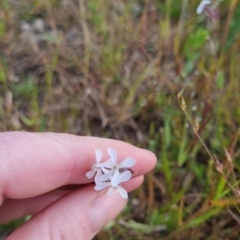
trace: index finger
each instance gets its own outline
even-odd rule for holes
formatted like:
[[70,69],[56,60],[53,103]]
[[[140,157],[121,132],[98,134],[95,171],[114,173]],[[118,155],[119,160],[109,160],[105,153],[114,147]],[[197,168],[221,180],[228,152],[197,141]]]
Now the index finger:
[[92,137],[84,137],[67,134],[53,133],[38,133],[16,132],[0,133],[0,205],[4,197],[19,199],[33,197],[50,191],[67,184],[85,184],[93,181],[86,178],[85,173],[90,170],[95,161],[95,149],[100,149],[103,153],[103,157],[104,161],[108,159],[107,148],[112,148],[118,153],[118,163],[127,157],[131,157],[135,159],[136,163],[132,168],[134,172],[134,177],[147,173],[156,165],[156,158],[154,154],[148,151],[133,146],[127,143],[115,140]]

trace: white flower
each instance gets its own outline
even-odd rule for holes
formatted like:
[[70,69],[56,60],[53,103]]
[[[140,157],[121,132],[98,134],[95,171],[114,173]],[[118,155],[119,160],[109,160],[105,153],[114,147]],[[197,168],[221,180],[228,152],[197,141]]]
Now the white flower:
[[110,176],[120,172],[118,171],[121,169],[127,169],[131,167],[135,164],[135,159],[128,157],[121,162],[122,163],[117,164],[117,154],[115,150],[111,148],[108,148],[107,150],[110,157],[110,159],[103,164],[103,169],[101,170],[105,173],[104,174],[102,177],[102,178],[106,176],[104,175],[108,175]]
[[125,182],[129,180],[132,176],[131,172],[127,170],[122,173],[117,172],[111,177],[110,182],[98,182],[95,187],[94,189],[97,190],[101,190],[106,187],[110,187],[110,189],[108,191],[108,195],[111,195],[114,190],[117,190],[122,197],[126,199],[128,198],[128,194],[126,190],[122,187],[119,185],[123,182]]
[[123,198],[127,199],[128,197],[127,191],[122,187],[119,185],[123,182],[124,182],[128,181],[132,176],[132,172],[128,169],[131,167],[135,164],[135,159],[128,157],[121,162],[122,163],[117,164],[117,155],[116,151],[110,148],[107,149],[110,159],[100,164],[103,154],[99,149],[95,150],[96,159],[96,163],[92,166],[91,171],[87,172],[86,175],[87,178],[91,178],[95,176],[95,190],[100,190],[106,187],[111,187],[108,191],[108,195],[110,195],[113,191],[113,190],[117,189],[117,190]]
[[211,0],[202,0],[200,4],[198,5],[197,10],[197,14],[201,14],[204,10],[205,6],[211,4],[212,3]]
[[91,169],[92,169],[92,170],[86,173],[86,177],[90,179],[91,178],[96,174],[95,179],[96,180],[101,174],[101,169],[102,169],[100,161],[101,161],[103,153],[102,155],[102,152],[98,149],[96,150],[95,151],[96,159],[96,163],[93,165]]

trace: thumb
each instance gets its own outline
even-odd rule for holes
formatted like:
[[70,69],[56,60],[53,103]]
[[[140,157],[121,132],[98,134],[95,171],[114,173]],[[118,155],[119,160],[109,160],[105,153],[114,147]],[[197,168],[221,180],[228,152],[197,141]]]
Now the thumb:
[[94,235],[110,221],[118,215],[125,206],[127,201],[121,197],[116,190],[110,197],[106,192],[99,192],[94,190],[92,185],[90,185],[64,196],[35,216],[9,236],[6,240],[44,239],[62,240],[68,239],[75,240],[88,240],[92,239]]

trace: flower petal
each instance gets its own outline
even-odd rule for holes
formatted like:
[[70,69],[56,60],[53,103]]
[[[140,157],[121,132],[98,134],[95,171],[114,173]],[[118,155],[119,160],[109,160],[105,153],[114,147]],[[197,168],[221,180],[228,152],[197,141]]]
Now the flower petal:
[[203,11],[206,5],[211,4],[211,0],[202,0],[198,7],[197,8],[197,14],[201,14]]
[[108,193],[106,194],[111,195],[114,191],[115,189],[112,187],[108,190]]
[[113,164],[112,159],[110,159],[98,165],[100,167],[109,168],[110,169],[114,166],[114,162]]
[[108,174],[108,173],[112,172],[112,169],[108,169],[104,167],[102,167],[102,170],[104,174]]
[[98,182],[102,182],[98,179],[102,176],[102,174],[101,170],[97,170],[97,174],[95,176],[95,180],[94,178],[96,185]]
[[107,187],[111,184],[108,182],[98,182],[94,188],[96,190],[101,190],[106,187]]
[[96,149],[95,152],[96,158],[96,162],[99,163],[100,163],[101,160],[103,155],[102,152],[98,149]]
[[92,170],[86,173],[86,177],[89,179],[93,177],[95,175],[96,171],[97,170]]
[[120,174],[120,180],[121,182],[125,182],[129,180],[130,178],[131,180],[132,174],[130,171],[124,171],[124,172]]
[[110,179],[112,175],[112,173],[110,170],[109,172],[101,175],[97,180],[98,182],[102,182],[106,181]]
[[128,194],[126,190],[120,186],[118,186],[117,189],[119,193],[122,197],[122,198],[127,199],[128,199]]
[[108,153],[111,159],[114,164],[114,166],[117,162],[117,154],[115,150],[111,148],[107,148]]
[[128,157],[122,161],[118,166],[118,168],[127,168],[131,167],[135,164],[136,160],[132,158]]
[[203,12],[205,5],[201,2],[197,8],[196,12],[198,13],[196,14],[201,14]]
[[116,170],[111,179],[111,183],[113,187],[117,187],[121,181],[120,174],[118,170]]

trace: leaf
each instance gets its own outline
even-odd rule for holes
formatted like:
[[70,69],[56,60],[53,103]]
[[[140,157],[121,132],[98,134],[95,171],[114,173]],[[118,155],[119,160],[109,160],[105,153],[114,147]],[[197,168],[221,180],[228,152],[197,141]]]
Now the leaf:
[[132,220],[131,220],[127,222],[126,222],[122,220],[120,222],[121,226],[122,225],[130,229],[131,229],[142,232],[148,234],[149,234],[156,231],[162,231],[166,230],[166,226],[165,225],[153,226],[146,224],[136,222]]
[[185,42],[183,50],[184,55],[190,60],[194,60],[192,59],[196,56],[195,55],[205,43],[206,42],[209,35],[209,33],[207,29],[200,27],[202,28],[199,28],[195,31],[190,34]]
[[186,128],[185,126],[183,133],[180,146],[178,154],[178,166],[180,166],[180,167],[184,164],[187,159],[187,155],[188,156],[186,152],[187,140],[187,133]]
[[224,207],[227,206],[240,204],[240,199],[221,199],[219,200],[211,200],[210,203],[212,206],[220,207]]

